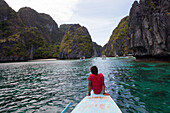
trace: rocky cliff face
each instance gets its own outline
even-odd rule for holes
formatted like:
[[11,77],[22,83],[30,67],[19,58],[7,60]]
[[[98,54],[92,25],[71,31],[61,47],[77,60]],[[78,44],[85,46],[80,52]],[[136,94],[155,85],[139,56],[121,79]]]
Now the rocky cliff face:
[[61,43],[60,48],[59,58],[62,59],[78,59],[82,57],[82,56],[86,56],[84,57],[89,58],[93,56],[93,46],[92,42],[91,37],[88,31],[85,27],[80,26],[79,24],[76,24],[71,26],[68,32],[66,32]]
[[[95,42],[93,42],[93,48],[94,52],[93,55],[94,57],[98,57],[101,56],[102,46],[99,45]],[[64,24],[60,25],[60,28],[59,28],[63,35],[65,35],[65,32],[66,34],[69,30],[74,24]]]
[[72,24],[62,24],[62,26],[61,24],[59,28],[62,33],[63,37],[65,33],[68,32],[72,25],[73,27],[73,24]]
[[93,56],[96,57],[100,57],[101,55],[102,50],[102,46],[99,45],[95,42],[93,42],[93,48],[94,52]]
[[135,1],[130,11],[128,29],[128,36],[132,38],[129,40],[129,44],[128,48],[132,50],[134,56],[136,56],[138,58],[155,58],[170,59],[170,11],[170,1],[168,0],[140,0],[140,2]]
[[109,57],[118,56],[116,55],[121,56],[122,56],[128,53],[127,45],[127,41],[131,38],[128,38],[128,33],[127,35],[128,29],[128,17],[126,17],[122,19],[118,25],[114,30],[111,36],[110,37],[109,42],[105,45],[103,49],[102,54],[107,56]]
[[8,5],[4,0],[0,0],[0,51],[1,49],[0,56],[0,62],[17,61],[23,61],[32,59],[41,58],[57,57],[59,52],[59,47],[58,45],[60,44],[62,35],[57,25],[54,21],[49,15],[37,13],[35,10],[28,8],[24,8],[20,9],[19,13],[16,12],[8,6]]
[[27,60],[34,59],[36,55],[36,51],[37,49],[45,44],[45,40],[42,36],[38,30],[39,29],[33,28],[29,28],[25,27],[19,32],[15,33],[15,34],[8,37],[4,39],[0,39],[0,50],[1,48],[0,57],[0,62],[18,61],[23,61]]
[[43,38],[40,34],[38,30],[35,28],[29,28],[25,26],[24,25],[21,20],[18,16],[16,12],[8,6],[4,0],[1,0],[0,3],[0,51],[1,49],[0,56],[0,62],[13,61],[21,61],[31,59],[35,58],[34,57],[35,51],[38,47],[43,45],[44,43]]
[[14,33],[18,32],[20,28],[21,29],[23,26],[23,25],[20,19],[17,14],[13,9],[9,7],[7,3],[3,0],[1,0],[0,3],[0,39],[3,39],[13,34]]
[[52,16],[46,15],[48,14],[39,13],[32,9],[27,7],[23,8],[21,8],[18,13],[19,16],[24,24],[29,27],[34,27],[38,28],[38,29],[42,35],[44,38],[45,36],[46,41],[49,43],[55,43],[60,44],[60,43],[62,39],[62,34],[59,29],[57,24],[56,23],[51,17]]

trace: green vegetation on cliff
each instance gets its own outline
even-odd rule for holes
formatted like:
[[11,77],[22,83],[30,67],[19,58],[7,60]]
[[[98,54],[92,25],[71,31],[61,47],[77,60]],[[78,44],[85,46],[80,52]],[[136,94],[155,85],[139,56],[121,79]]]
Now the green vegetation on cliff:
[[66,33],[64,37],[60,47],[61,47],[60,50],[64,49],[63,50],[63,53],[64,51],[67,55],[68,54],[73,50],[71,49],[73,45],[74,44],[76,43],[77,46],[75,47],[78,47],[85,55],[88,49],[89,51],[93,46],[91,42],[91,40],[89,40],[87,36],[83,36],[82,34],[83,32],[82,28],[78,28],[75,32],[70,33],[70,31]]
[[60,52],[62,50],[64,53],[69,54],[71,51],[71,46],[73,42],[72,36],[73,37],[74,37],[74,33],[67,32],[67,34],[66,32],[61,43],[60,48]]
[[7,3],[3,0],[1,0],[0,3],[0,39],[6,38],[7,37],[13,34],[14,33],[18,32],[19,29],[22,29],[23,25],[20,19],[17,15],[17,14],[13,9],[9,7]]
[[60,48],[60,53],[65,55],[61,55],[62,57],[60,58],[79,58],[83,56],[87,57],[91,57],[93,53],[93,46],[91,38],[86,28],[84,27],[79,26],[81,25],[73,25],[68,32],[66,32],[61,43]]
[[46,58],[53,57],[57,58],[59,53],[59,46],[61,42],[63,34],[60,31],[57,24],[55,22],[49,15],[45,14],[39,13],[32,9],[27,7],[23,8],[20,9],[19,12],[16,12],[11,8],[8,5],[4,0],[1,0],[0,3],[0,50],[1,48],[0,57],[0,62],[15,61],[20,61],[39,58]]
[[33,9],[32,9],[28,7],[24,7],[19,10],[18,15],[22,21],[26,26],[33,27],[37,27],[41,34],[45,39],[48,42],[46,43],[54,44],[54,43],[59,45],[61,42],[62,38],[62,34],[59,29],[57,24],[52,18],[50,15],[42,13],[39,13]]
[[108,56],[114,56],[119,55],[119,56],[127,54],[128,50],[127,45],[127,40],[130,39],[126,36],[128,36],[128,16],[124,18],[123,18],[118,25],[113,31],[112,35],[110,37],[109,41],[106,46],[106,47],[102,52],[102,54],[104,54]]
[[49,44],[42,47],[40,47],[36,50],[35,57],[36,58],[53,58],[51,57],[56,58],[57,58],[59,53],[59,45],[51,44]]
[[67,32],[68,32],[71,27],[73,24],[64,24],[60,25],[60,28],[59,28],[63,35]]
[[12,35],[5,39],[0,39],[1,48],[2,52],[1,51],[0,56],[9,57],[26,58],[30,59],[41,58],[58,57],[59,49],[59,45],[53,44],[48,44],[45,40],[44,38],[40,33],[37,28],[32,28],[34,27],[28,28],[28,27],[17,33],[13,35]]
[[10,57],[25,58],[31,58],[31,59],[33,58],[33,54],[35,50],[39,47],[44,45],[45,44],[45,40],[44,39],[40,34],[40,32],[36,29],[38,28],[31,28],[33,27],[29,28],[27,27],[22,30],[13,35],[12,35],[5,39],[0,39],[0,41],[1,47],[0,47],[2,51],[1,50],[0,56]]

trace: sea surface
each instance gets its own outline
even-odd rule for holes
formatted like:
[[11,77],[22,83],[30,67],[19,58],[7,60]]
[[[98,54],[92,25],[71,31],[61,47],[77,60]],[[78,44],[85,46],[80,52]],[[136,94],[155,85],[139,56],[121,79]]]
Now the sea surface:
[[36,60],[27,62],[7,63],[0,63],[0,113],[60,113],[71,101],[71,104],[67,111],[68,113],[72,111],[75,106],[84,98],[87,92],[88,77],[90,73],[90,67],[94,65],[98,67],[100,73],[103,73],[105,80],[106,90],[117,104],[123,113],[170,113],[170,63],[150,62],[138,62],[131,58],[107,58],[103,60],[99,57],[97,58],[88,59],[81,61],[83,60]]

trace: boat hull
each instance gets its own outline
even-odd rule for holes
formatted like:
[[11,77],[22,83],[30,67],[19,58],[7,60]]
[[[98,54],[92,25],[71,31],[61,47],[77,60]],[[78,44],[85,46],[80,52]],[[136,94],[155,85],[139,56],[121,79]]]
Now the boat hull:
[[105,96],[100,94],[98,95],[87,96],[74,108],[76,109],[73,109],[72,113],[122,113],[118,106],[117,105],[114,101],[110,96]]

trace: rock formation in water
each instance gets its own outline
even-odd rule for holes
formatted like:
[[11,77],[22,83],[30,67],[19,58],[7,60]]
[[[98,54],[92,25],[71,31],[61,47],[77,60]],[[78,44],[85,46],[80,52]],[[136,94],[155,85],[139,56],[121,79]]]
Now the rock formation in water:
[[[95,42],[93,42],[93,51],[94,49],[93,57],[97,57],[101,56],[102,47]],[[68,32],[71,27],[72,26],[75,24],[64,24],[60,25],[60,28],[59,28],[63,35]]]
[[18,13],[8,6],[8,4],[3,0],[1,0],[0,3],[0,50],[1,48],[0,57],[0,62],[17,61],[23,61],[32,59],[39,58],[58,57],[57,56],[59,52],[59,45],[61,41],[62,34],[59,29],[57,25],[54,21],[49,15],[37,13],[35,10],[28,8],[24,8],[20,9]]
[[69,32],[66,32],[61,43],[60,48],[59,58],[62,59],[78,59],[84,56],[87,58],[88,58],[92,57],[94,52],[93,50],[93,46],[92,42],[91,37],[88,31],[85,27],[83,27],[78,24],[73,24],[75,25],[72,25],[68,31]]
[[135,1],[130,11],[128,29],[128,34],[131,39],[129,40],[129,44],[128,48],[132,50],[134,56],[135,56],[142,59],[144,58],[151,59],[157,58],[155,59],[170,59],[170,11],[170,1],[168,0],[140,0],[140,2]]
[[170,60],[170,8],[170,1],[168,0],[140,0],[140,2],[135,1],[131,8],[129,17],[124,17],[119,24],[113,32],[108,43],[105,45],[105,49],[103,49],[102,54],[106,54],[108,56],[125,55],[130,52],[131,53],[138,59],[147,59]]
[[127,42],[128,39],[129,41],[128,34],[128,17],[126,17],[122,19],[118,25],[114,30],[112,33],[108,42],[103,48],[102,53],[102,55],[105,55],[109,57],[118,56],[116,55],[121,56],[122,56],[128,53]]
[[94,52],[93,56],[96,57],[100,57],[101,55],[102,50],[102,46],[99,45],[95,42],[93,42],[93,48]]

